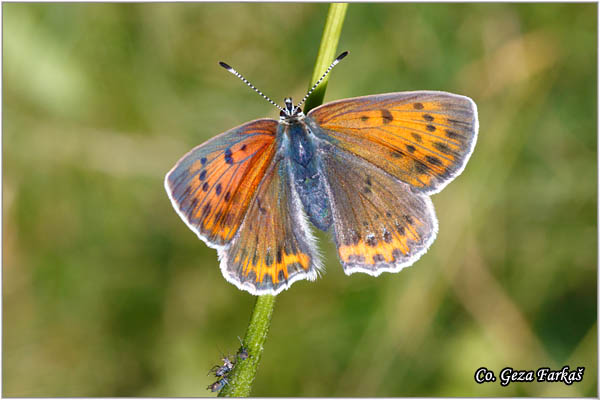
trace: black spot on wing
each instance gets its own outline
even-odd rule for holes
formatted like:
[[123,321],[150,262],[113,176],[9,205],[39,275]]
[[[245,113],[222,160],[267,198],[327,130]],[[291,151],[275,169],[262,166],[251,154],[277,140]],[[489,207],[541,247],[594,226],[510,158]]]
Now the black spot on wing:
[[392,122],[393,120],[393,116],[390,112],[390,111],[386,109],[381,109],[383,110],[380,110],[384,124],[388,124]]
[[426,155],[426,158],[429,163],[436,166],[441,166],[443,165],[440,159],[434,156]]
[[428,172],[429,168],[428,166],[419,160],[415,160],[414,163],[416,172],[420,174],[424,174]]
[[452,130],[448,130],[447,128],[446,132],[446,136],[451,139],[457,139],[461,137],[462,136]]
[[225,162],[228,164],[233,164],[233,162],[232,153],[230,148],[227,148],[225,151],[224,158],[225,156]]
[[377,241],[374,236],[369,236],[366,240],[366,244],[372,247],[376,246],[378,242]]
[[386,243],[391,243],[392,241],[392,236],[390,232],[386,231],[385,231],[383,235],[383,238]]
[[448,147],[445,143],[439,142],[434,142],[434,144],[433,144],[436,149],[445,154],[452,154],[453,152],[453,150]]

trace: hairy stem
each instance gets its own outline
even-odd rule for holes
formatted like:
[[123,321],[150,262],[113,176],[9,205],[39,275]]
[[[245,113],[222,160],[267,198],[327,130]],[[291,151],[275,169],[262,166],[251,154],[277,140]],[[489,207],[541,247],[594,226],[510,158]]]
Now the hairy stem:
[[247,349],[250,356],[245,360],[238,360],[234,368],[228,377],[229,383],[219,392],[219,397],[249,397],[264,347],[264,343],[266,339],[270,325],[276,297],[271,295],[258,296],[256,301],[250,322],[247,329],[243,344]]

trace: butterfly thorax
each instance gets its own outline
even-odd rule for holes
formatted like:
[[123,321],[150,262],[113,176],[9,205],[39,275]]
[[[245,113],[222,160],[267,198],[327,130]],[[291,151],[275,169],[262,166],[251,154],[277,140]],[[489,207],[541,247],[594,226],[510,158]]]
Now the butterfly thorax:
[[322,230],[327,230],[332,222],[331,211],[325,185],[325,180],[320,167],[320,162],[314,137],[304,118],[297,120],[288,119],[285,124],[280,125],[289,144],[286,155],[288,159],[294,188],[300,199],[304,209],[310,220],[316,227]]
[[290,144],[290,150],[289,155],[292,161],[302,166],[311,170],[316,161],[315,156],[315,145],[309,136],[307,126],[304,122],[296,121],[295,122],[291,122],[283,128],[288,137]]

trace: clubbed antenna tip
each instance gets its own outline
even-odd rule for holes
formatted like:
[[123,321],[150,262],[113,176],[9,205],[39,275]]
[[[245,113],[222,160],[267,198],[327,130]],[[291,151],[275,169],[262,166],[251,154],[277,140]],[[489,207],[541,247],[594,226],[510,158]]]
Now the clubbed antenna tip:
[[233,69],[232,67],[225,63],[221,61],[220,60],[219,65],[229,71],[232,71]]
[[339,55],[336,59],[337,62],[341,61],[344,57],[345,57],[350,53],[347,51],[345,51]]

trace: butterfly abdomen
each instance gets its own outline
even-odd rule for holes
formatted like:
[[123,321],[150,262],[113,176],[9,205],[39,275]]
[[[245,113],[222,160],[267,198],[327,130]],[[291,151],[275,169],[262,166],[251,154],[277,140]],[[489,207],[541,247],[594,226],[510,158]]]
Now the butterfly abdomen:
[[295,189],[312,224],[319,229],[324,231],[328,230],[332,223],[332,214],[325,186],[324,178],[318,167],[318,162],[315,150],[315,146],[308,134],[306,125],[302,122],[286,125],[286,132],[288,136],[290,145],[288,151],[288,155],[290,162],[291,175],[293,180]]

